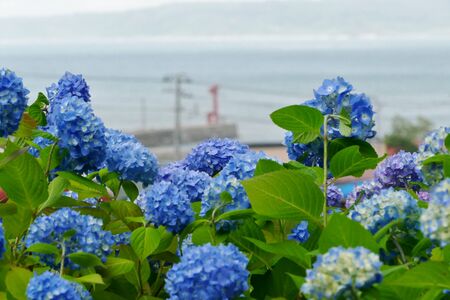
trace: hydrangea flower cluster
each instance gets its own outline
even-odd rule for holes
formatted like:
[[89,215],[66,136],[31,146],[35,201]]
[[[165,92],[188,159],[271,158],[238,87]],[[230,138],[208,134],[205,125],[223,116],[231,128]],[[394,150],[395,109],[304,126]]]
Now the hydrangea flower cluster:
[[323,149],[323,143],[321,139],[317,139],[310,143],[304,144],[294,143],[293,136],[293,132],[286,132],[285,137],[284,144],[287,148],[288,157],[292,160],[297,160],[308,166],[323,166],[323,155],[322,157]]
[[403,190],[396,191],[392,188],[383,190],[377,195],[375,195],[356,205],[354,207],[349,213],[349,217],[354,220],[361,223],[364,227],[373,233],[375,233],[384,226],[396,219],[404,219],[407,229],[413,231],[418,229],[418,218],[421,212],[416,200],[407,192]]
[[196,300],[234,299],[239,296],[249,288],[247,281],[249,273],[246,269],[248,262],[248,258],[239,251],[237,247],[231,244],[227,245],[212,246],[211,244],[206,244],[201,246],[193,246],[185,248],[180,262],[174,265],[171,270],[167,273],[165,288],[169,295],[171,300],[191,299]]
[[[165,178],[164,181],[168,181],[177,186],[180,190],[184,191],[191,202],[200,201],[205,190],[211,182],[212,178],[207,174],[205,172],[189,170],[187,169],[170,167],[165,169],[163,178]],[[171,171],[169,174],[169,170]]]
[[232,157],[239,154],[243,154],[249,151],[249,147],[240,143],[236,140],[225,138],[226,139],[212,138],[214,139],[209,139],[199,144],[195,147],[192,150],[187,156],[185,160],[186,167],[192,170],[202,171],[212,176],[218,173],[228,162]]
[[156,179],[156,181],[161,181],[165,180],[166,181],[171,181],[172,176],[181,170],[186,170],[188,169],[184,161],[182,160],[183,161],[178,161],[172,162],[162,167],[158,170],[158,175]]
[[107,141],[105,163],[109,171],[116,172],[120,174],[121,179],[134,181],[143,183],[145,185],[152,184],[158,172],[158,163],[155,155],[152,153],[133,136],[121,132],[113,129],[107,129],[105,133],[106,141]]
[[330,184],[327,189],[327,205],[333,207],[344,207],[345,203],[344,195],[341,189],[337,186],[333,184]]
[[[61,248],[61,244],[64,243],[66,254],[78,252],[84,252],[93,254],[97,256],[105,263],[107,257],[111,252],[115,241],[111,232],[102,229],[103,221],[88,215],[81,215],[80,213],[68,208],[63,208],[50,215],[38,217],[30,227],[27,235],[25,241],[27,247],[37,243],[45,243],[52,244],[56,243],[57,248]],[[38,254],[42,261],[51,266],[56,267],[55,261],[53,255],[42,254]],[[77,269],[79,266],[66,258],[65,265],[71,269]],[[64,233],[73,229],[75,233],[69,238],[64,239]]]
[[69,96],[52,105],[53,109],[48,116],[48,123],[56,127],[59,140],[59,146],[63,149],[67,149],[68,153],[63,162],[62,169],[69,169],[81,172],[85,172],[91,170],[95,170],[104,163],[106,148],[105,129],[104,125],[100,119],[95,115],[90,105],[81,98],[74,96]]
[[294,228],[293,228],[291,233],[288,237],[289,240],[295,240],[301,243],[305,242],[309,239],[310,235],[308,229],[308,221],[302,221]]
[[47,94],[50,101],[66,98],[64,97],[69,96],[76,96],[89,103],[90,99],[89,87],[84,79],[81,74],[77,75],[73,74],[67,71],[59,80],[57,84],[52,84],[47,90]]
[[1,68],[0,71],[0,137],[6,137],[9,135],[14,133],[18,128],[23,113],[27,105],[29,92],[23,85],[22,78],[18,77],[15,73],[7,69]]
[[167,181],[160,181],[143,191],[136,201],[136,203],[143,211],[146,220],[157,226],[165,226],[170,232],[177,233],[183,230],[194,218],[194,213],[191,208],[189,199],[186,193],[175,185]]
[[364,201],[366,199],[371,198],[371,197],[380,193],[382,189],[382,187],[378,182],[372,181],[368,181],[366,182],[365,182],[360,185],[355,186],[354,188],[347,196],[345,204],[346,208],[348,208],[352,207],[355,203],[359,203]]
[[436,186],[431,193],[431,199],[428,207],[422,214],[420,218],[420,228],[423,234],[431,240],[437,242],[442,247],[444,247],[450,243],[450,179],[446,179]]
[[387,158],[377,166],[374,175],[374,180],[378,182],[384,188],[394,187],[395,188],[404,188],[413,187],[417,188],[417,185],[411,184],[411,182],[419,182],[423,181],[420,169],[416,162],[417,160],[417,154],[401,151],[400,152]]
[[[322,85],[318,89],[314,91],[315,99],[307,101],[303,104],[317,109],[324,115],[341,115],[345,111],[350,118],[352,130],[350,136],[351,137],[363,140],[374,137],[376,133],[373,129],[375,124],[373,108],[369,98],[364,94],[356,94],[352,93],[353,87],[341,77],[334,79],[330,79],[324,80]],[[288,149],[289,158],[295,160],[301,160],[305,165],[312,166],[322,166],[323,162],[319,156],[321,156],[321,140],[318,139],[307,145],[298,144],[293,142],[292,133],[285,135],[285,143]],[[328,125],[328,135],[330,139],[334,139],[343,137],[339,129],[340,120],[334,118],[329,120]]]
[[319,255],[312,269],[307,270],[306,282],[302,285],[301,290],[309,299],[337,299],[341,296],[345,296],[347,292],[353,288],[360,289],[368,288],[374,284],[382,281],[382,274],[380,269],[382,265],[377,254],[370,252],[367,248],[359,247],[346,249],[340,246],[332,248],[324,255]]
[[[257,153],[249,150],[247,153],[237,155],[231,159],[229,161],[220,173],[214,178],[206,189],[203,195],[200,215],[204,217],[209,210],[223,206],[220,211],[229,211],[239,209],[245,209],[250,207],[250,203],[244,188],[240,182],[242,180],[249,178],[253,176],[258,162],[261,159],[268,159],[268,156],[262,152]],[[222,202],[222,193],[227,192],[231,197],[231,202],[228,204]]]
[[46,270],[45,272],[40,275],[35,274],[30,280],[26,290],[27,300],[55,300],[59,299],[72,300],[90,300],[92,298],[88,291],[80,284],[63,279],[59,275]]
[[5,234],[2,221],[0,218],[0,259],[2,259],[4,252],[5,254],[6,249],[6,245]]
[[417,162],[423,173],[425,178],[426,183],[430,185],[434,185],[438,183],[444,179],[443,171],[442,166],[435,164],[423,165],[423,162],[427,159],[437,154],[449,154],[448,150],[445,146],[445,141],[446,137],[450,134],[450,127],[442,127],[438,129],[431,132],[425,137],[423,142],[419,147]]
[[[29,151],[28,152],[35,157],[39,157],[40,150],[52,145],[55,142],[50,139],[41,136],[37,136],[39,137],[34,138],[33,143],[37,145],[39,149],[35,147],[30,147]],[[52,134],[55,138],[57,135],[57,130],[55,126],[46,126],[39,128],[43,131]]]

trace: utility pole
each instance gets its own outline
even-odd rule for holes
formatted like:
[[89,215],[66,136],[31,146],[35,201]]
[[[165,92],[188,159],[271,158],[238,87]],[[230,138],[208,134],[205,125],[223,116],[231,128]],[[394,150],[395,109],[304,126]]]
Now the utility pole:
[[173,135],[174,139],[173,141],[176,159],[181,159],[181,133],[182,129],[181,122],[181,116],[182,110],[181,101],[183,97],[187,97],[191,96],[184,92],[182,88],[182,84],[187,83],[191,83],[191,79],[186,75],[182,73],[166,76],[163,78],[163,82],[174,83],[174,89],[170,92],[174,92],[175,98],[175,108],[174,106],[175,114],[175,126]]

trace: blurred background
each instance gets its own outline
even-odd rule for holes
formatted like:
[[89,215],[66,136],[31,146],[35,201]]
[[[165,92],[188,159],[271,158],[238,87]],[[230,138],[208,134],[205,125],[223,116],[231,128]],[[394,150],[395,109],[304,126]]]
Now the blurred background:
[[15,70],[32,92],[32,98],[58,79],[66,71],[84,75],[91,88],[93,108],[108,126],[136,134],[164,160],[174,159],[173,140],[177,138],[182,152],[191,144],[210,135],[236,137],[259,148],[273,149],[282,159],[284,154],[279,148],[285,133],[270,122],[269,113],[285,105],[300,103],[313,97],[313,89],[319,86],[324,78],[342,76],[354,86],[357,92],[363,92],[370,96],[377,113],[377,147],[383,149],[387,144],[392,151],[406,145],[413,148],[423,133],[434,127],[449,125],[450,109],[450,1],[390,0],[136,0],[0,0],[0,65]]

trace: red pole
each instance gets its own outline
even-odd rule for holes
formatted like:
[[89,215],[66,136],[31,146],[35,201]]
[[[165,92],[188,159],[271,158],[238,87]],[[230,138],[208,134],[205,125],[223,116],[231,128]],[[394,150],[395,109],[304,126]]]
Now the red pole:
[[212,111],[208,113],[208,123],[209,125],[213,124],[217,124],[219,120],[219,105],[218,92],[219,88],[217,84],[215,84],[210,87],[209,91],[212,96],[213,104],[213,109]]

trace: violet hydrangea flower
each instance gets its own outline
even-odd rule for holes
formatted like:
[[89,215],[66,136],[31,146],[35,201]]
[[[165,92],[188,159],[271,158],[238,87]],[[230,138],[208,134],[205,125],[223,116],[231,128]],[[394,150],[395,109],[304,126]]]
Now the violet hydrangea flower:
[[305,242],[309,239],[310,235],[308,229],[308,221],[301,221],[297,226],[293,228],[291,233],[288,237],[288,239],[293,240],[295,240],[301,243]]
[[395,188],[406,188],[411,187],[417,188],[417,186],[412,183],[422,181],[422,175],[419,167],[416,162],[417,160],[417,154],[401,151],[400,152],[383,160],[377,167],[374,174],[374,180],[378,182],[384,188],[394,187]]

